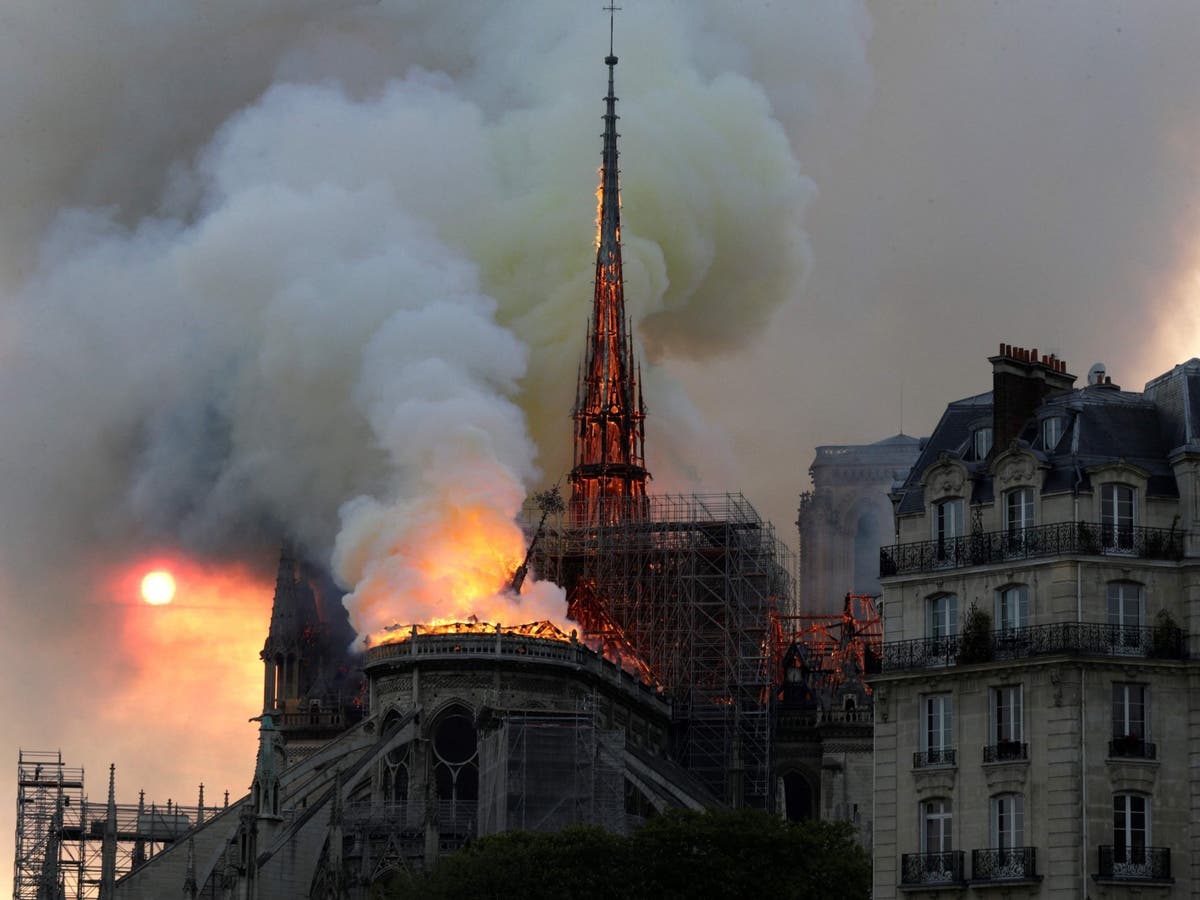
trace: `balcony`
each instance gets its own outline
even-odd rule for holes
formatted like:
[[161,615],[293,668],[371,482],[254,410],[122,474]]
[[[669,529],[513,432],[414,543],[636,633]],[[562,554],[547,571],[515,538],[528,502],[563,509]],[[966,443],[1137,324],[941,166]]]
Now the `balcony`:
[[952,748],[945,749],[933,749],[913,753],[913,768],[952,767],[956,765],[956,751]]
[[901,860],[901,888],[925,888],[941,886],[950,887],[960,887],[965,884],[964,871],[964,853],[959,851],[919,854],[903,854]]
[[1109,741],[1109,758],[1117,758],[1147,760],[1156,760],[1156,744],[1132,735],[1126,735]]
[[1178,560],[1183,558],[1183,533],[1177,530],[1136,526],[1112,526],[1078,522],[1033,526],[1017,531],[980,532],[959,537],[886,546],[880,548],[880,578],[1029,559],[1067,555],[1091,555],[1120,556],[1160,560]]
[[1028,761],[1028,743],[1011,740],[1002,740],[995,744],[983,747],[983,763],[996,763]]
[[999,849],[978,849],[972,851],[972,882],[1004,882],[1041,880],[1036,869],[1036,850],[1032,847],[1014,847]]
[[982,646],[977,644],[964,652],[960,635],[891,642],[884,644],[882,650],[882,668],[883,672],[943,667],[963,664],[1013,660],[1050,655],[1060,655],[1182,660],[1187,658],[1187,637],[1179,628],[1141,627],[1095,623],[1062,622],[993,631]]
[[1170,849],[1162,847],[1145,847],[1105,846],[1098,847],[1099,871],[1095,877],[1097,881],[1124,883],[1172,883]]

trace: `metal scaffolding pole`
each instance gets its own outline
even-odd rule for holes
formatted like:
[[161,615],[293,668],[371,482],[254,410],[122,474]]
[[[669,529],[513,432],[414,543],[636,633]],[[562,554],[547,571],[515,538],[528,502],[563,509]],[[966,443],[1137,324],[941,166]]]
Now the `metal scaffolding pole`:
[[731,805],[770,806],[770,624],[772,611],[790,608],[790,554],[745,498],[738,494],[662,495],[631,500],[629,512],[600,527],[570,528],[571,513],[545,528],[533,566],[539,577],[554,580],[568,591],[568,601],[585,639],[599,644],[604,653],[661,687],[676,705],[677,759]]

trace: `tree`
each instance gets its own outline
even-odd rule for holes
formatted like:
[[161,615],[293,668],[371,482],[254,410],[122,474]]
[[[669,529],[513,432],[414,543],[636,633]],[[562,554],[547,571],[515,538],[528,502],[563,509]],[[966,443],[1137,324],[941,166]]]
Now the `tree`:
[[962,664],[985,662],[990,661],[993,655],[992,638],[992,623],[991,616],[972,601],[965,618],[963,631],[959,645],[958,662]]
[[577,826],[555,834],[512,832],[484,838],[441,861],[428,873],[396,881],[380,896],[390,898],[412,897],[433,900],[462,897],[540,900],[568,896],[585,900],[623,896],[670,900],[700,896],[856,900],[870,896],[871,866],[865,851],[856,843],[852,826],[843,822],[789,823],[759,810],[696,812],[676,810],[654,817],[627,839],[592,826]]

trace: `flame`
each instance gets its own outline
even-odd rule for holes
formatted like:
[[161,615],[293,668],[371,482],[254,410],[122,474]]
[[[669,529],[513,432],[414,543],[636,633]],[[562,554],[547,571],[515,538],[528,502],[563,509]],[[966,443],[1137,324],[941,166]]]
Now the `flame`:
[[409,638],[426,635],[467,634],[477,635],[504,634],[543,638],[567,642],[572,640],[576,632],[567,633],[549,619],[517,625],[504,625],[497,623],[474,621],[430,624],[394,625],[383,629],[382,637],[378,642],[369,640],[368,646],[376,646],[389,643],[401,643]]
[[399,632],[409,628],[398,623],[419,621],[422,627],[475,627],[495,629],[494,623],[551,622],[560,632],[567,632],[565,593],[555,585],[529,578],[519,596],[507,588],[514,573],[525,557],[527,538],[513,519],[489,503],[455,503],[444,499],[409,518],[399,529],[388,531],[388,517],[377,520],[375,533],[359,547],[360,558],[351,561],[350,571],[359,576],[348,603],[356,629],[371,645],[396,640]]
[[603,188],[603,181],[604,171],[602,167],[598,171],[601,180],[596,189],[595,194],[597,202],[595,225],[595,249],[598,250],[600,246],[601,238],[603,206],[604,193]]

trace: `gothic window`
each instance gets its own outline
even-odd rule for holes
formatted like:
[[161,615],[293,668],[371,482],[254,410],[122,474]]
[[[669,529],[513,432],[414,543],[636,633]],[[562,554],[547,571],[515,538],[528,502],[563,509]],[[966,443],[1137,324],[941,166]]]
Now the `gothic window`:
[[405,827],[409,796],[410,752],[411,744],[406,744],[389,751],[385,757],[382,773],[382,787],[384,803],[399,822],[401,827]]
[[792,771],[783,776],[785,806],[787,819],[793,822],[807,821],[814,817],[814,799],[811,787],[807,779],[798,772]]
[[478,761],[477,736],[473,720],[468,711],[460,707],[453,707],[440,717],[433,730],[434,779],[436,788],[440,828],[443,833],[466,835],[473,829],[478,800]]

